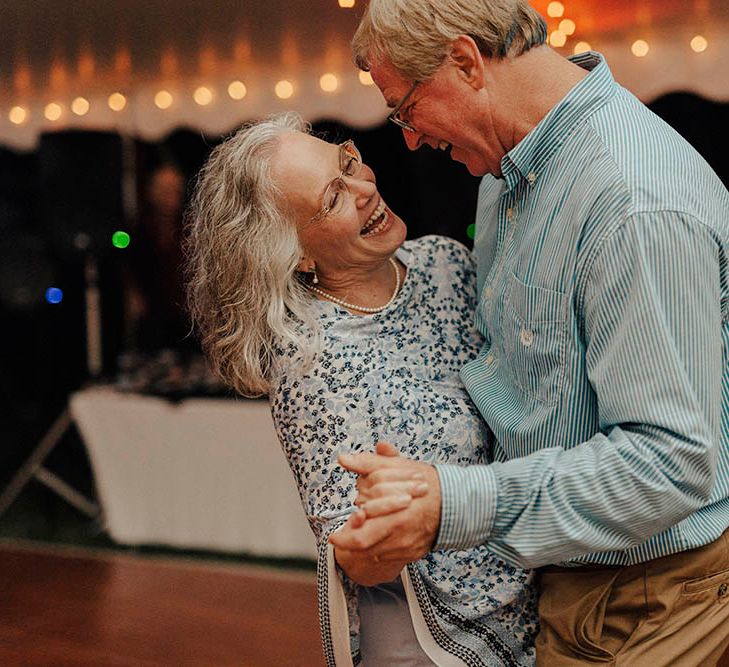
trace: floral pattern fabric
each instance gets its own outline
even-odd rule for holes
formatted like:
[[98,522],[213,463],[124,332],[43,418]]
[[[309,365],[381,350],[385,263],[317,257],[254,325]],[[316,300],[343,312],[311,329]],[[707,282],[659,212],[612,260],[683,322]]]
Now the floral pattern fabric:
[[[384,311],[370,316],[355,316],[331,302],[315,301],[323,334],[323,346],[312,368],[303,373],[287,360],[295,358],[294,350],[281,350],[282,371],[277,390],[270,396],[273,419],[282,446],[293,473],[307,518],[321,548],[320,568],[325,566],[326,536],[342,524],[354,509],[356,476],[337,465],[338,454],[372,451],[380,439],[394,444],[404,456],[431,463],[476,464],[490,461],[490,433],[459,379],[459,369],[477,355],[483,341],[472,323],[476,304],[475,265],[468,250],[453,240],[431,236],[406,242],[396,255],[407,266],[407,275],[397,299]],[[534,665],[533,641],[537,630],[536,597],[532,573],[507,565],[484,546],[464,551],[447,550],[432,553],[407,567],[420,609],[437,644],[469,665]],[[356,585],[342,576],[348,604],[352,654],[355,665],[359,659]],[[322,622],[323,639],[328,661],[334,664],[327,646],[327,626]],[[320,584],[320,606],[326,609],[328,590]]]

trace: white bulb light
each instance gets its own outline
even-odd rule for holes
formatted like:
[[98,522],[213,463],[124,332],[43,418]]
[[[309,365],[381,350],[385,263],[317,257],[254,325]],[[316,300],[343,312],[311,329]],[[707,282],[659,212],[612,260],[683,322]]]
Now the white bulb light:
[[275,88],[275,93],[278,98],[283,99],[288,99],[293,96],[294,92],[294,88],[292,83],[287,80],[282,80],[277,82]]
[[632,54],[638,57],[644,57],[648,54],[650,50],[650,46],[645,40],[639,39],[634,42],[631,47]]
[[228,93],[231,98],[235,100],[240,100],[244,98],[247,93],[247,89],[244,83],[240,81],[236,80],[231,82],[228,87]]
[[337,77],[331,73],[327,73],[322,75],[320,79],[320,85],[321,89],[325,92],[332,92],[336,91],[339,86],[339,82]]

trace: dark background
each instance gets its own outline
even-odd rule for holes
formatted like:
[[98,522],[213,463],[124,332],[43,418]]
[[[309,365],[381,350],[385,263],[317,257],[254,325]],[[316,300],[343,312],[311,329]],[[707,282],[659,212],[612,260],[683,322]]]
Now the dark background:
[[[114,229],[125,229],[139,241],[140,218],[124,221],[121,203],[122,148],[120,137],[107,133],[67,133],[43,137],[37,150],[24,155],[0,148],[0,433],[0,490],[65,406],[68,395],[86,380],[83,273],[83,254],[72,243],[79,230],[87,232],[99,263],[105,374],[112,378],[117,372],[117,358],[128,343],[123,306],[124,272],[130,270],[130,249],[118,250],[108,242]],[[314,133],[335,142],[352,137],[377,176],[378,185],[386,201],[407,222],[410,239],[431,233],[447,235],[471,245],[466,231],[474,216],[478,180],[445,154],[425,148],[415,153],[407,151],[398,128],[388,124],[369,130],[354,130],[333,121],[315,122]],[[728,149],[729,104],[718,104],[687,94],[676,93],[656,100],[650,107],[674,127],[704,156],[725,183],[729,185],[729,155]],[[147,175],[162,161],[173,161],[184,174],[188,190],[193,177],[219,139],[181,128],[157,144],[132,140],[126,147],[134,153],[137,189],[143,199]],[[77,437],[71,434],[70,443],[54,452],[51,463],[82,486],[90,484],[84,453]],[[64,300],[54,306],[45,301],[44,292],[51,285],[63,288]],[[93,184],[94,197],[87,197],[83,185]],[[143,216],[143,200],[138,208]]]

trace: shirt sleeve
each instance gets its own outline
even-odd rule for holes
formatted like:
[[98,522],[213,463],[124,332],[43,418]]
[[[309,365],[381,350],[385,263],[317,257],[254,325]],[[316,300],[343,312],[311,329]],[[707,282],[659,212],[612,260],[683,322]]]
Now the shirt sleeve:
[[720,242],[709,228],[689,216],[670,211],[635,215],[601,243],[578,291],[575,305],[584,346],[588,377],[597,402],[600,429],[592,438],[569,450],[555,443],[524,458],[459,470],[449,466],[437,466],[442,486],[442,524],[435,548],[463,548],[486,543],[499,556],[528,568],[562,562],[594,552],[628,549],[667,529],[707,504],[714,488],[719,437],[722,360],[720,277]]

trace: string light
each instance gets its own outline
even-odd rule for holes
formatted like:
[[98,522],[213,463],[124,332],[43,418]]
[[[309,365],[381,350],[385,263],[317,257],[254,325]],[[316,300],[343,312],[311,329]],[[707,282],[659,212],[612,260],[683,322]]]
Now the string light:
[[131,241],[130,236],[127,232],[123,231],[116,231],[112,236],[112,245],[119,249],[124,249],[128,247]]
[[570,19],[563,19],[559,25],[559,30],[566,35],[569,36],[573,35],[576,29],[576,25],[574,21]]
[[555,2],[550,2],[547,8],[547,12],[548,16],[554,18],[558,18],[563,16],[565,11],[564,6],[561,2],[553,1]]
[[205,106],[211,103],[213,97],[212,93],[210,89],[204,86],[200,86],[195,90],[193,94],[193,98],[196,103],[201,106]]
[[90,103],[86,98],[79,96],[74,99],[71,104],[71,109],[74,114],[79,116],[83,116],[89,111],[90,107]]
[[475,223],[471,223],[467,228],[466,233],[468,238],[472,240],[475,238],[476,227]]
[[110,95],[108,99],[108,107],[114,111],[121,111],[126,107],[127,101],[126,97],[122,93],[116,92]]
[[235,100],[240,100],[245,97],[247,93],[247,89],[244,83],[240,81],[236,80],[231,82],[228,86],[228,93],[231,98]]
[[27,119],[28,115],[27,111],[23,107],[17,106],[13,106],[10,110],[8,114],[8,118],[10,122],[16,125],[20,125],[24,123]]
[[555,47],[562,47],[566,44],[567,38],[565,34],[559,30],[554,30],[550,35],[549,40],[551,45]]
[[699,53],[704,52],[708,47],[708,42],[706,38],[701,35],[697,35],[691,40],[690,45],[694,52]]
[[170,107],[173,101],[172,95],[166,90],[161,90],[156,93],[154,98],[154,102],[156,106],[160,109],[166,109]]
[[53,102],[47,105],[44,110],[44,115],[47,120],[52,121],[56,121],[61,117],[62,113],[62,108],[60,104]]
[[332,92],[336,91],[339,86],[339,82],[337,78],[334,74],[330,73],[326,73],[321,76],[319,83],[321,88],[324,92]]
[[48,303],[53,304],[57,304],[62,302],[63,296],[63,292],[61,289],[54,287],[49,287],[45,293],[45,298]]
[[291,97],[294,92],[294,88],[291,82],[286,80],[282,80],[277,82],[275,88],[275,93],[279,99],[287,99]]
[[[568,37],[576,32],[576,23],[570,19],[561,19],[558,29],[552,31],[549,36],[549,44],[558,48],[565,46]],[[248,90],[245,84],[238,79],[227,84],[227,92],[231,99],[240,100],[247,96]],[[338,77],[332,73],[325,73],[320,77],[319,84],[322,91],[329,93],[337,91],[340,84]],[[16,105],[10,109],[7,116],[9,121],[16,125],[21,125],[29,119],[29,112],[21,106]],[[78,96],[71,101],[70,109],[76,116],[84,116],[90,111],[90,101],[84,97]],[[294,86],[289,80],[279,80],[275,86],[275,94],[280,99],[289,99],[295,94]],[[200,86],[193,92],[193,98],[198,105],[205,106],[213,101],[213,93],[208,87]],[[44,107],[44,117],[53,123],[63,116],[63,106],[57,102],[51,102]],[[108,107],[115,111],[122,111],[127,105],[127,99],[121,92],[114,92],[108,98]],[[154,103],[159,109],[167,109],[173,104],[173,96],[166,90],[160,90],[155,94]],[[642,58],[649,54],[650,46],[646,40],[638,39],[631,44],[631,52],[636,57]],[[702,35],[697,34],[690,40],[690,48],[698,54],[708,50],[708,40]],[[547,13],[550,17],[558,18],[564,15],[564,5],[560,2],[550,2],[547,8]],[[124,232],[115,232],[113,243],[117,247],[128,247],[130,237]],[[573,47],[574,55],[593,50],[591,44],[586,41],[580,41]],[[358,71],[358,79],[363,86],[373,86],[374,82],[369,72]],[[354,0],[338,0],[341,7],[351,7],[355,4]]]
[[355,3],[355,0],[339,0],[339,6],[343,8],[350,8],[354,7]]
[[650,50],[648,43],[644,40],[639,39],[634,42],[631,47],[632,54],[638,57],[643,57],[647,55]]

